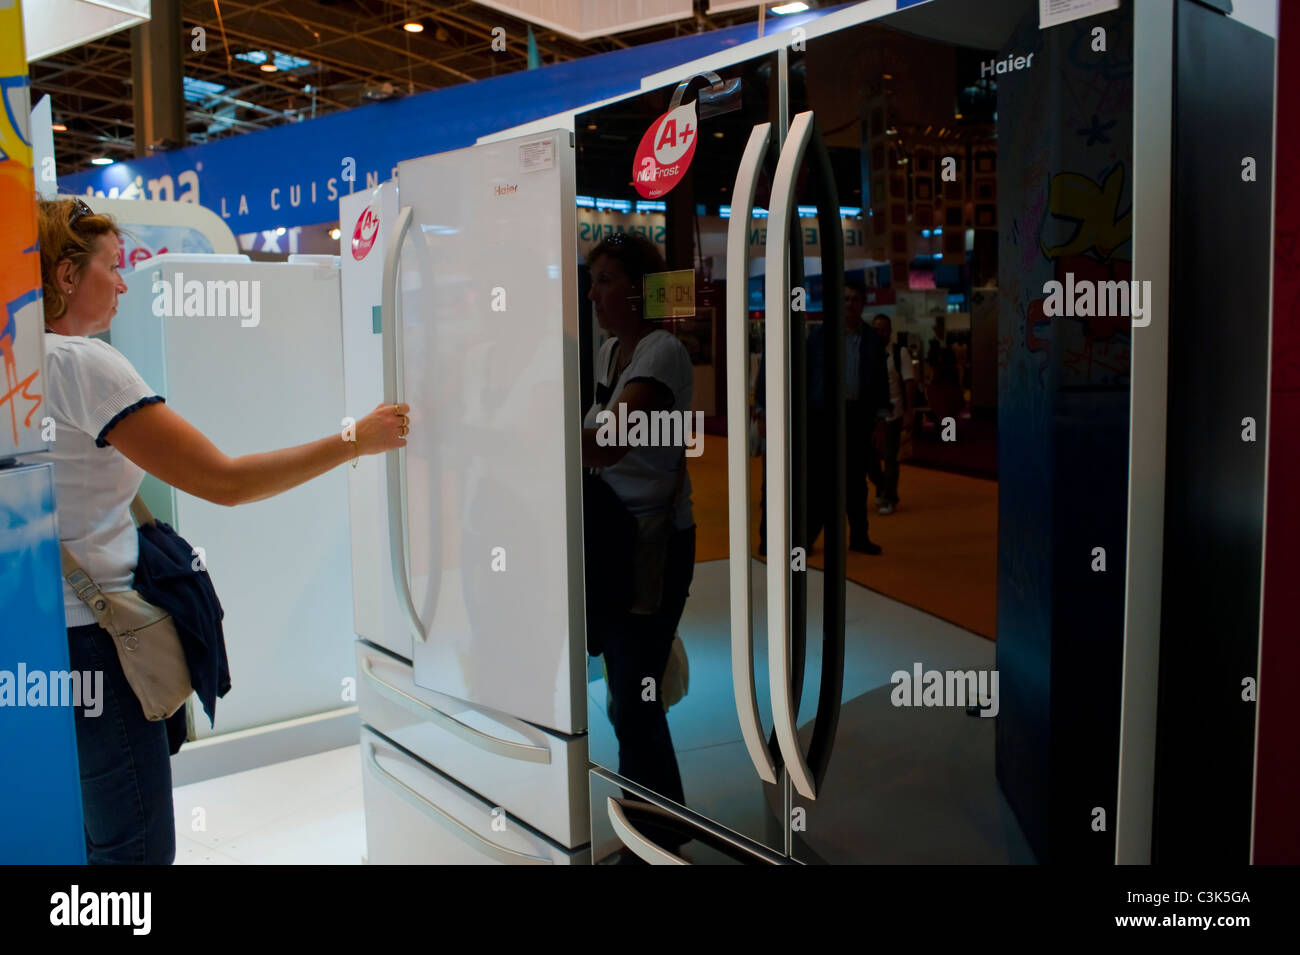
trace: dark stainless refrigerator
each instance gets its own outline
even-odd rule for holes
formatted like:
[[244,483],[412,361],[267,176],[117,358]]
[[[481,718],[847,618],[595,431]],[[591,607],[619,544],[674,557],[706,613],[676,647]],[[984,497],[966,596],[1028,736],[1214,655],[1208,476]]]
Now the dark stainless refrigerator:
[[[689,299],[661,321],[693,356],[696,407],[705,414],[704,454],[689,462],[697,536],[695,574],[678,632],[689,658],[689,692],[666,713],[685,795],[684,805],[619,774],[620,743],[608,720],[599,658],[589,670],[592,860],[676,863],[1002,863],[1143,861],[1151,854],[1156,764],[1172,792],[1189,740],[1157,706],[1196,665],[1160,628],[1182,596],[1161,576],[1167,521],[1164,482],[1190,482],[1187,460],[1166,459],[1166,438],[1195,429],[1181,411],[1173,356],[1213,345],[1210,327],[1171,324],[1171,210],[1181,194],[1172,174],[1173,26],[1196,19],[1211,38],[1248,29],[1190,0],[1131,3],[1061,24],[1041,25],[1036,0],[932,0],[881,16],[880,7],[779,38],[767,50],[574,117],[583,251],[612,231],[638,231],[656,241]],[[891,515],[868,502],[869,527],[889,537],[880,556],[855,552],[844,520],[816,536],[818,510],[843,515],[857,489],[852,442],[878,442],[880,428],[858,429],[844,364],[858,285],[865,286],[861,335],[883,314],[892,328],[886,352],[913,356],[917,399],[907,416],[915,465],[902,468],[901,507]],[[637,146],[660,137],[673,110],[692,103],[690,163],[664,192],[647,197]],[[1239,242],[1268,251],[1267,222],[1250,221]],[[1251,619],[1250,579],[1238,586],[1242,622]],[[930,511],[908,511],[909,485]],[[757,438],[755,405],[762,406],[765,441]],[[1180,131],[1207,123],[1184,114]],[[1267,331],[1266,308],[1251,320]]]

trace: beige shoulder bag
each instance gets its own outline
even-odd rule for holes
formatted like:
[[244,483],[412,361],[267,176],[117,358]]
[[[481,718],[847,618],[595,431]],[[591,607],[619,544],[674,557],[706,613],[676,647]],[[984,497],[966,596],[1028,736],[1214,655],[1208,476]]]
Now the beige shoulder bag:
[[[80,600],[87,605],[102,628],[112,635],[119,660],[127,680],[141,704],[146,718],[152,721],[164,720],[178,710],[192,693],[190,674],[178,633],[171,617],[167,612],[148,602],[135,590],[106,593],[84,572],[61,542],[62,566],[64,576]],[[140,526],[151,523],[154,519],[138,494],[131,504],[132,513]]]

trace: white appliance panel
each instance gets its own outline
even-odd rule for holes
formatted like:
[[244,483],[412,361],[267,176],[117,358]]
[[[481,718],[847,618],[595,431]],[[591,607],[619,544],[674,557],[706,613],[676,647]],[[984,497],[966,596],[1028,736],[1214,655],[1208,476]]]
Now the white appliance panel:
[[[205,260],[202,255],[168,255],[125,277],[129,289],[114,321],[114,344],[131,360],[139,353],[142,373],[174,409],[231,457],[295,446],[340,432],[344,411],[338,268],[325,266]],[[175,490],[175,529],[195,547],[200,547],[225,612],[224,625],[232,682],[232,692],[218,703],[216,728],[196,717],[196,732],[201,738],[344,708],[344,682],[354,671],[346,480],[344,465],[271,499],[229,508]],[[260,322],[244,328],[239,317],[155,317],[151,307],[155,279],[175,283],[179,274],[183,281],[260,282]]]
[[569,132],[554,131],[402,163],[398,167],[399,206],[413,209],[412,225],[402,248],[400,279],[401,373],[414,421],[404,456],[411,593],[426,639],[414,644],[414,675],[418,685],[570,734],[585,731],[585,644],[582,589],[574,173]]
[[[383,351],[379,320],[384,252],[397,212],[396,184],[390,181],[373,189],[340,198],[342,326],[346,413],[358,421],[383,401]],[[356,634],[409,660],[412,655],[412,637],[394,591],[387,531],[387,496],[384,455],[372,455],[361,458],[348,475],[354,629]]]

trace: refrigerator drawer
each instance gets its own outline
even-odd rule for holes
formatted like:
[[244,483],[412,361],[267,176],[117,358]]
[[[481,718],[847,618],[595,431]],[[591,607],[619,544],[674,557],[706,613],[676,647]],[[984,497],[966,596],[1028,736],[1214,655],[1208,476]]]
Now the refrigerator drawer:
[[361,720],[442,771],[570,849],[587,843],[590,831],[587,792],[587,736],[560,736],[523,722],[414,685],[412,665],[372,645],[356,641],[357,697]]
[[453,865],[522,864],[565,865],[588,863],[590,850],[570,851],[533,832],[512,817],[474,795],[364,726],[361,732],[362,775],[367,839],[367,861],[371,864],[449,864]]
[[592,769],[590,788],[592,829],[591,859],[594,865],[649,864],[676,865],[771,865],[790,864],[790,860],[689,810],[673,804],[612,773]]

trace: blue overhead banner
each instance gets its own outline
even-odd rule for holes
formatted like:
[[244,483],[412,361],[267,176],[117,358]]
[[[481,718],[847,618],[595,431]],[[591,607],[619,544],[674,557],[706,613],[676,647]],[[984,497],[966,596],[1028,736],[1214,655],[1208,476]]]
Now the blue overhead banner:
[[[642,77],[755,40],[755,25],[747,24],[462,84],[197,146],[126,161],[59,178],[60,191],[70,194],[188,201],[207,206],[223,218],[235,234],[335,221],[338,217],[338,198],[391,178],[397,162],[473,145],[479,137],[599,101],[637,92]],[[825,10],[780,20],[782,32],[832,11]]]

